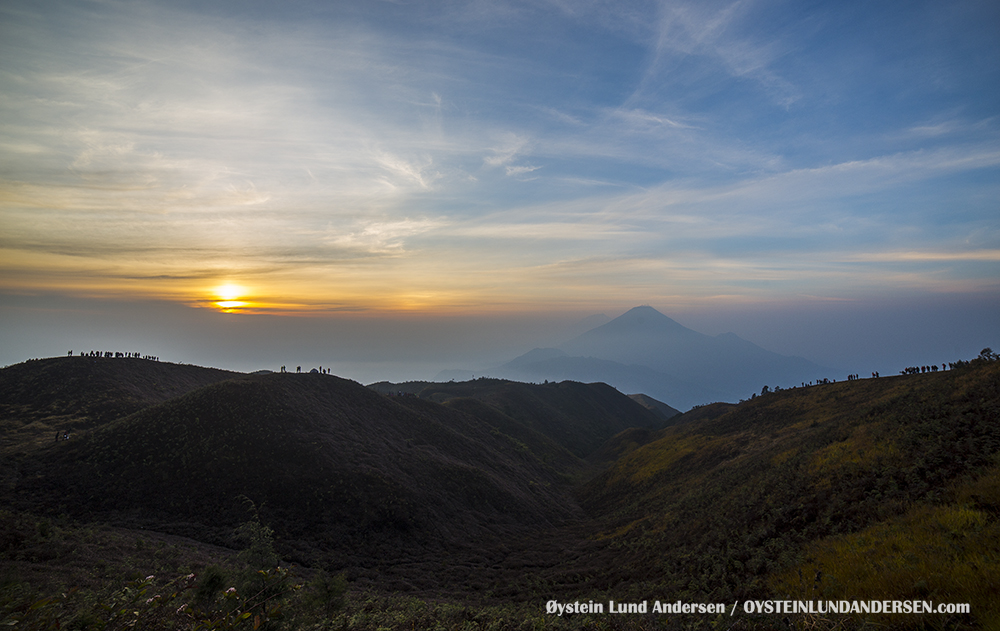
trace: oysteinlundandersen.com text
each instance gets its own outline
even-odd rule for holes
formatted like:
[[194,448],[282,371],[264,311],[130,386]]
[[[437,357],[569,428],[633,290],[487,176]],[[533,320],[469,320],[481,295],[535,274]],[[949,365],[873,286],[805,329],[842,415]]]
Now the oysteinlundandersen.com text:
[[941,603],[936,606],[933,602],[908,600],[854,601],[841,600],[835,601],[764,600],[766,601],[746,601],[743,606],[744,613],[771,613],[788,614],[797,613],[844,614],[853,613],[898,614],[950,613],[970,613],[970,603]]

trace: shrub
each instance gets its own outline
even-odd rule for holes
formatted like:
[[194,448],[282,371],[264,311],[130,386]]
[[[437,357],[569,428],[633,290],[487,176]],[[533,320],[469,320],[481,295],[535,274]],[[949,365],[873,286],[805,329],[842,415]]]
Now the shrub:
[[203,604],[207,603],[213,600],[218,593],[222,590],[226,582],[226,574],[222,569],[214,565],[207,566],[196,589],[195,594],[195,602]]
[[326,617],[330,617],[335,612],[343,607],[348,583],[344,574],[331,575],[321,570],[314,579],[309,583],[304,596],[305,603],[312,607],[321,610]]

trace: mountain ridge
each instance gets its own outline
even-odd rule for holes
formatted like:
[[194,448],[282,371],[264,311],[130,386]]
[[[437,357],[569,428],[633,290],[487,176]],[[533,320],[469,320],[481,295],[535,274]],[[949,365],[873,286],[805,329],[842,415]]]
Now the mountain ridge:
[[[376,593],[381,607],[396,607],[406,627],[427,627],[412,614],[413,602],[505,603],[505,614],[532,626],[545,599],[635,602],[663,592],[691,602],[730,602],[769,598],[843,600],[884,598],[888,579],[895,599],[972,603],[972,615],[830,619],[845,628],[876,624],[899,628],[984,628],[1000,618],[1000,597],[988,587],[1000,581],[996,558],[1000,529],[1000,360],[989,350],[948,370],[781,389],[738,404],[718,403],[696,407],[664,426],[628,427],[589,447],[628,419],[614,416],[642,406],[604,384],[514,384],[491,378],[456,384],[382,384],[379,389],[321,374],[243,375],[209,384],[96,425],[67,439],[39,443],[24,433],[20,442],[6,441],[0,467],[0,552],[16,573],[47,550],[60,550],[62,529],[104,522],[136,532],[164,532],[215,544],[232,544],[232,528],[247,519],[241,496],[252,498],[286,560],[345,573],[357,593]],[[64,382],[44,362],[20,366],[17,380],[1,373],[0,408],[4,425],[36,426],[65,420],[46,412],[71,410],[114,382]],[[185,366],[106,364],[109,372],[174,371],[186,382],[192,375]],[[566,628],[642,628],[622,620],[580,618]],[[591,441],[574,445],[563,432],[567,427],[592,434]],[[62,405],[49,409],[45,392],[60,392]],[[354,616],[368,604],[350,604]]]
[[[248,497],[261,506],[261,514],[287,542],[309,541],[308,546],[291,543],[285,552],[304,561],[358,565],[375,556],[405,557],[440,549],[440,545],[463,546],[499,541],[506,534],[530,528],[546,528],[581,516],[570,497],[558,490],[563,482],[555,470],[521,448],[522,444],[458,409],[382,396],[356,383],[326,375],[273,374],[225,380],[119,418],[77,438],[53,443],[41,449],[22,474],[11,503],[24,509],[64,503],[63,497],[77,498],[64,509],[80,519],[102,519],[191,536],[214,543],[224,543],[228,532],[244,518],[239,497]],[[442,539],[442,527],[452,532]]]
[[537,348],[496,368],[490,374],[516,379],[571,378],[584,381],[603,381],[630,393],[644,393],[681,410],[716,401],[736,401],[746,398],[766,385],[786,387],[822,378],[831,372],[800,357],[783,356],[766,350],[732,333],[709,336],[687,328],[650,306],[639,306],[552,349]]
[[660,427],[665,419],[604,383],[584,383],[573,380],[564,380],[542,384],[523,383],[500,379],[481,378],[464,382],[413,382],[398,384],[383,382],[368,386],[382,393],[404,392],[420,398],[444,404],[464,399],[471,399],[483,403],[528,428],[541,432],[581,459],[600,447],[606,440],[630,426]]
[[[1000,528],[1000,479],[1000,362],[993,361],[942,372],[849,381],[773,392],[734,406],[709,406],[684,414],[685,423],[642,435],[632,431],[609,443],[613,465],[587,483],[581,495],[587,513],[603,523],[602,534],[624,551],[618,560],[625,576],[660,574],[672,593],[684,593],[701,584],[738,599],[755,589],[767,591],[780,583],[786,589],[793,585],[800,541],[814,541],[819,548],[846,550],[842,540],[877,524],[902,524],[927,514],[928,506],[946,506],[945,514],[963,509],[950,498],[972,497],[963,489],[971,480],[979,490],[990,489],[992,499],[977,500],[975,521],[949,527],[929,522],[922,527],[944,533],[954,543],[985,528]],[[961,578],[950,580],[920,574],[923,566],[912,566],[906,573],[908,584],[895,584],[901,598],[931,597],[940,601],[966,597]],[[839,571],[813,564],[809,576],[853,572],[871,566],[871,559],[860,554],[848,560],[826,556],[826,564],[841,563]],[[799,598],[852,598],[851,586],[828,578],[820,593],[796,589]],[[907,567],[905,547],[885,546],[886,566]],[[1000,615],[1000,601],[980,595],[980,605]],[[1000,576],[995,567],[980,572],[978,580],[991,581]],[[988,551],[970,548],[948,554],[989,555]],[[933,538],[922,544],[929,551],[944,543]],[[669,559],[646,551],[672,549]],[[892,537],[907,535],[889,530]]]

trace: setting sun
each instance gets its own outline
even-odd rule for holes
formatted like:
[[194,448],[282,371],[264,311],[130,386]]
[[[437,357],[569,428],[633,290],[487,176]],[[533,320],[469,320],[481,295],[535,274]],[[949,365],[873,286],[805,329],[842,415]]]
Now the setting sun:
[[245,288],[232,284],[226,284],[215,288],[214,292],[217,298],[212,304],[223,311],[230,312],[248,306],[246,301],[240,300],[246,292]]
[[215,292],[219,299],[226,301],[232,301],[240,298],[245,291],[242,287],[232,284],[226,284],[216,288]]

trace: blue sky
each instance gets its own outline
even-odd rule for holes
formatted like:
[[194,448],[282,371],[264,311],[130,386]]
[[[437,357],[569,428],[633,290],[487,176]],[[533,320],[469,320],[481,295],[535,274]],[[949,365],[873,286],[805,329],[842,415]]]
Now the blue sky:
[[[769,347],[782,346],[780,334],[749,326],[811,312],[816,322],[855,304],[851,322],[877,312],[889,319],[949,305],[968,315],[970,347],[1000,332],[981,316],[1000,296],[1000,10],[995,2],[552,2],[5,2],[0,8],[0,311],[18,346],[0,361],[14,362],[52,336],[30,325],[37,309],[61,311],[67,324],[78,305],[179,304],[190,317],[326,318],[333,328],[346,318],[390,319],[393,327],[452,318],[546,322],[503,347],[533,344],[551,324],[647,303],[704,333],[732,330]],[[823,347],[774,349],[823,359]]]

